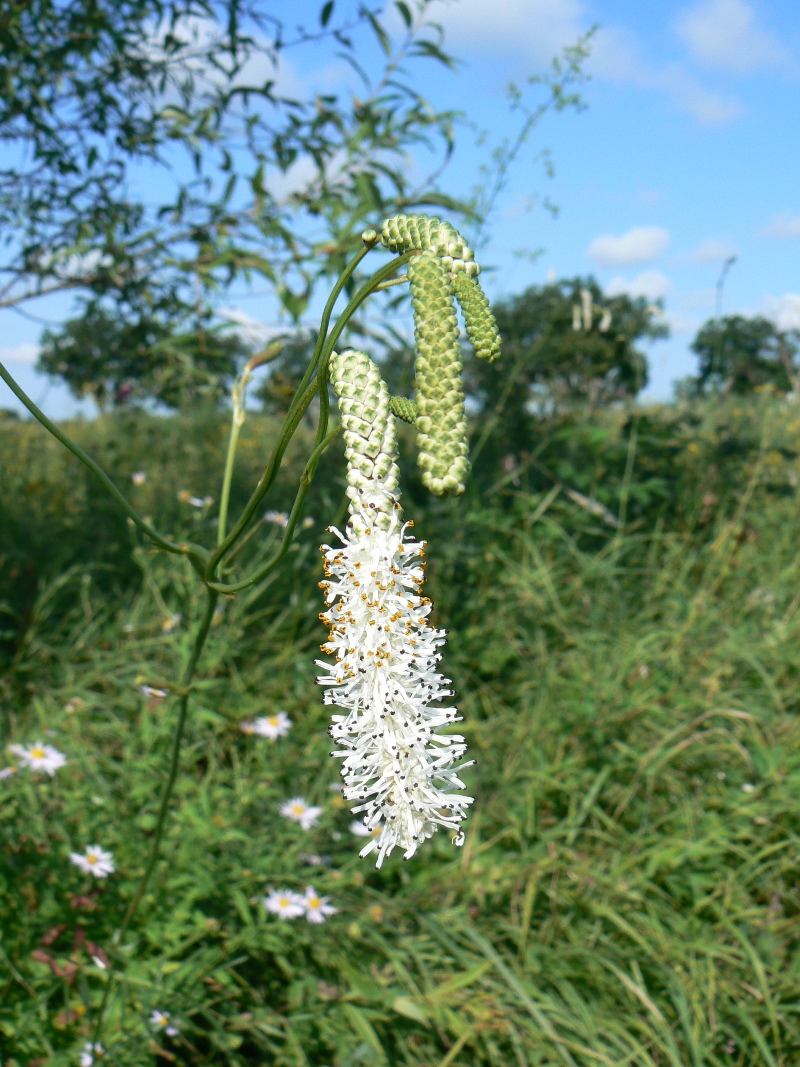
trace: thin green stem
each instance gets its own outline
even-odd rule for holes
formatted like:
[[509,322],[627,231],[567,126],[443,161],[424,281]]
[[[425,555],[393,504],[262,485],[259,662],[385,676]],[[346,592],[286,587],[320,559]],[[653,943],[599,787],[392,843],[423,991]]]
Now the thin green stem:
[[288,552],[304,501],[314,476],[321,455],[329,445],[341,432],[343,427],[339,425],[329,432],[311,454],[301,477],[300,484],[279,549],[273,557],[247,578],[231,584],[209,582],[209,588],[224,594],[233,594],[259,582],[275,569]]
[[[292,425],[299,399],[303,397],[316,369],[335,304],[344,288],[362,260],[375,245],[365,245],[348,265],[333,288],[324,308],[320,323],[320,329],[312,358],[286,417],[279,441],[256,488],[233,529],[218,546],[207,563],[205,574],[206,580],[213,578],[218,564],[246,527],[272,484],[276,468],[279,464],[288,443],[286,436],[291,425],[290,438],[293,434],[299,419]],[[310,398],[300,413],[300,418],[310,403]]]
[[221,545],[225,539],[230,492],[235,461],[235,457],[240,431],[245,419],[244,404],[245,389],[250,376],[250,369],[246,366],[239,381],[234,385],[232,393],[232,411],[231,424],[220,501],[217,544]]
[[[190,656],[182,673],[178,687],[179,699],[177,720],[173,734],[168,774],[162,793],[153,841],[148,861],[136,891],[127,908],[120,925],[114,936],[114,943],[119,946],[137,910],[157,863],[166,820],[180,762],[180,750],[188,714],[188,708],[191,682],[208,635],[218,597],[217,590],[207,588],[206,604],[195,635]],[[109,969],[106,986],[95,1026],[93,1044],[99,1042],[105,1012],[110,994],[115,967],[113,957],[109,963]]]
[[99,465],[49,419],[27,395],[0,362],[0,375],[11,390],[43,427],[47,430],[95,475],[135,525],[159,547],[168,552],[187,556],[194,567],[201,572],[207,556],[206,550],[200,546],[187,543],[176,544],[163,537],[142,518]]
[[[233,529],[208,560],[205,572],[205,581],[212,581],[218,564],[227,551],[248,525],[259,505],[273,484],[286,449],[313,397],[319,392],[321,409],[327,411],[328,399],[325,387],[327,364],[336,342],[352,316],[377,286],[407,262],[416,253],[410,252],[396,258],[374,273],[359,289],[343,311],[329,336],[324,336],[332,307],[331,299],[326,307],[314,356],[287,415],[280,436],[257,487]],[[318,373],[317,379],[312,381],[314,370]],[[324,436],[326,427],[321,430]]]

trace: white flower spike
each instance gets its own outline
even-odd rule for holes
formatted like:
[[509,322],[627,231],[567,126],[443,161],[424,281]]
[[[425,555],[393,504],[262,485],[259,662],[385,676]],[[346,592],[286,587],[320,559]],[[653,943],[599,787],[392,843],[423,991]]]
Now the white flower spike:
[[280,812],[283,816],[299,823],[304,830],[309,830],[315,826],[324,809],[308,805],[304,798],[297,797],[289,800],[281,806]]
[[[460,825],[473,798],[450,791],[465,789],[453,766],[467,751],[463,736],[438,732],[459,719],[456,709],[439,703],[453,694],[438,668],[446,632],[429,626],[430,600],[422,596],[424,544],[413,540],[402,523],[397,499],[394,426],[388,411],[388,394],[375,366],[365,354],[348,352],[331,360],[331,378],[338,395],[349,400],[342,408],[350,471],[348,475],[351,518],[344,534],[334,530],[343,547],[323,546],[327,580],[321,583],[329,609],[320,617],[331,626],[330,638],[321,650],[336,657],[333,663],[316,661],[326,673],[317,680],[326,688],[324,702],[339,707],[345,714],[333,714],[330,734],[339,747],[331,754],[343,759],[344,798],[356,802],[352,814],[362,813],[366,831],[382,828],[361,850],[362,857],[377,851],[377,868],[397,845],[408,860],[439,827],[452,831],[454,844],[464,843]],[[360,449],[375,456],[372,470],[361,464]]]
[[33,771],[42,771],[53,777],[56,770],[64,766],[67,761],[65,756],[52,746],[38,741],[28,747],[17,744],[9,745],[9,751],[15,755],[28,767]]
[[272,889],[264,899],[263,904],[267,911],[281,919],[286,920],[294,919],[302,916],[306,909],[305,898],[299,894],[287,889],[276,890]]
[[354,836],[367,837],[378,837],[382,831],[382,827],[380,824],[371,829],[365,825],[364,821],[358,820],[354,820],[350,823],[349,830]]
[[104,879],[115,872],[115,867],[113,861],[113,853],[104,850],[96,845],[89,845],[84,854],[70,853],[70,861],[86,874],[88,874],[97,879]]

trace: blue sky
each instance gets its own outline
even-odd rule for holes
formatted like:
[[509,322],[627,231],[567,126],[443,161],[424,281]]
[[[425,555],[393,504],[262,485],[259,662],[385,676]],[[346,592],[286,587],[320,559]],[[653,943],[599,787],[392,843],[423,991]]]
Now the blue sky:
[[[547,116],[519,158],[489,226],[490,239],[480,258],[494,269],[482,277],[493,297],[508,295],[551,278],[594,273],[606,289],[663,298],[673,337],[652,349],[650,399],[668,399],[673,382],[694,370],[689,345],[699,325],[714,313],[715,287],[724,259],[737,255],[725,283],[723,313],[768,314],[781,326],[800,328],[800,144],[797,134],[800,93],[800,8],[795,0],[659,0],[438,0],[434,10],[446,28],[449,47],[464,61],[457,76],[427,64],[420,68],[420,90],[438,106],[458,106],[496,140],[516,131],[504,96],[505,84],[541,70],[552,55],[594,24],[599,26],[589,67],[592,77],[583,90],[586,110]],[[49,387],[32,369],[41,325],[4,310],[0,355],[53,416],[76,409],[61,387]],[[486,153],[465,130],[446,182],[456,193],[470,191]],[[240,289],[226,296],[225,305],[270,325],[276,321],[271,300]],[[320,76],[340,82],[346,77],[329,55],[317,54],[286,74],[309,86]],[[27,311],[54,322],[68,314],[68,303],[55,299],[25,306]],[[560,208],[555,219],[540,207],[528,210],[529,200],[547,194]],[[551,153],[556,175],[549,180],[534,157],[546,146]],[[532,262],[515,254],[541,248],[544,253]],[[308,1],[309,15],[319,6]]]

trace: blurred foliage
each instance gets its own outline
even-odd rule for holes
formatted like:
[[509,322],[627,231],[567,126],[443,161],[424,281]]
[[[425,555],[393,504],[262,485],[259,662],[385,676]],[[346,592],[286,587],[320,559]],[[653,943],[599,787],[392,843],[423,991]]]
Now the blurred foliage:
[[282,344],[278,355],[270,361],[269,369],[252,392],[254,399],[260,400],[264,411],[271,415],[283,415],[287,412],[310,363],[317,337],[313,331],[298,331],[274,336],[271,343]]
[[[187,650],[197,606],[185,562],[136,552],[145,587],[110,595],[87,564],[41,587],[24,639],[0,680],[2,742],[46,738],[69,759],[53,781],[21,771],[0,782],[0,1043],[10,1067],[75,1065],[107,981],[101,962],[117,953],[127,978],[116,984],[104,1047],[114,1065],[333,1067],[391,1064],[476,1067],[631,1066],[792,1067],[800,1060],[800,905],[798,897],[800,734],[798,729],[797,466],[800,418],[796,406],[764,398],[637,413],[597,413],[572,431],[584,450],[596,433],[592,477],[579,484],[616,509],[624,492],[611,444],[625,455],[631,509],[646,458],[661,456],[666,485],[623,530],[555,487],[525,483],[535,469],[501,471],[499,482],[454,501],[430,501],[413,482],[404,494],[405,511],[428,542],[429,585],[437,623],[451,629],[446,656],[477,765],[465,777],[476,802],[461,851],[439,834],[408,865],[393,857],[379,873],[359,859],[331,761],[313,660],[321,637],[318,540],[341,503],[340,470],[324,471],[313,506],[315,528],[302,532],[289,574],[226,602],[212,629],[205,669],[193,692],[189,731],[163,859],[128,939],[116,947],[111,937],[145,862],[174,715],[173,703],[137,690],[172,675]],[[213,506],[192,509],[175,490],[214,491],[199,473],[222,445],[222,421],[109,416],[81,429],[109,459],[118,441],[117,473],[147,468],[139,504],[168,516],[174,533],[213,530]],[[322,927],[268,917],[261,902],[268,888],[312,885],[340,910]],[[67,859],[93,842],[113,850],[118,874],[92,885]],[[242,721],[285,708],[295,727],[275,744],[240,732]],[[278,815],[279,804],[298,793],[324,809],[319,825],[307,833]],[[245,426],[242,481],[267,447],[270,421],[253,417]],[[170,1039],[146,1024],[152,1010],[169,1011],[181,1035]],[[553,467],[569,441],[562,421],[542,454]],[[44,508],[58,472],[27,494],[31,509]],[[274,545],[280,527],[264,523],[254,553]],[[34,426],[4,426],[23,451]],[[52,546],[70,534],[52,506]]]
[[[551,498],[547,507],[582,550],[596,551],[617,534],[621,517],[625,529],[640,533],[657,528],[710,537],[715,518],[742,497],[757,465],[760,491],[771,497],[795,494],[794,461],[800,448],[800,423],[792,405],[781,407],[767,395],[755,402],[709,401],[627,410],[570,410],[532,420],[529,436],[514,439],[516,451],[509,451],[502,420],[472,423],[474,475],[467,493],[474,502],[487,497],[498,514],[514,514],[516,497]],[[0,420],[0,453],[5,457],[0,496],[0,622],[6,654],[12,653],[25,633],[38,588],[72,568],[89,569],[93,582],[110,591],[138,585],[141,576],[127,522],[86,471],[36,425],[22,419]],[[226,415],[212,406],[166,418],[135,410],[110,413],[92,422],[74,421],[68,431],[127,490],[140,513],[151,516],[158,528],[177,539],[198,523],[212,523],[217,503],[194,509],[185,499],[218,498],[219,488],[208,472],[222,472],[228,432]],[[243,428],[231,498],[232,513],[243,506],[268,456],[278,425],[275,416],[250,412]],[[438,523],[452,512],[429,498],[416,471],[414,429],[400,424],[402,484],[409,508]],[[343,498],[343,457],[335,447],[324,455],[306,509],[315,518],[337,512]],[[268,508],[279,511],[290,506],[311,432],[302,427]],[[762,437],[765,412],[770,412],[773,445],[765,452]],[[144,485],[130,484],[135,472],[146,473]],[[261,538],[257,536],[238,559],[244,561]]]
[[60,331],[45,330],[37,368],[63,380],[76,397],[92,397],[101,409],[150,398],[172,408],[221,399],[228,394],[239,363],[251,350],[236,334],[221,331],[220,327],[201,330],[192,322],[185,334],[176,333],[177,324],[149,314],[131,322],[122,319],[95,304],[82,317],[68,321]]
[[713,391],[740,395],[751,393],[764,387],[770,387],[780,392],[797,391],[798,377],[797,355],[800,350],[800,331],[784,331],[763,316],[747,317],[736,315],[710,320],[701,327],[691,346],[699,358],[698,376],[685,379],[681,384],[681,391],[685,394],[702,395]]
[[648,382],[646,357],[637,345],[669,335],[667,327],[658,317],[660,308],[641,298],[605,295],[594,278],[574,278],[532,288],[493,307],[503,339],[503,359],[494,364],[467,362],[467,392],[482,415],[502,410],[503,434],[510,440],[530,428],[535,408],[553,409],[576,403],[598,405],[636,396]]

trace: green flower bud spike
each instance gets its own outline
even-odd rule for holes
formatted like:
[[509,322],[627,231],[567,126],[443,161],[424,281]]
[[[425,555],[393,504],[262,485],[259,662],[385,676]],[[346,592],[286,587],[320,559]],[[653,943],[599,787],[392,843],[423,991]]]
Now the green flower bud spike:
[[476,277],[461,272],[453,276],[453,290],[462,310],[467,334],[477,357],[491,363],[501,355],[501,339],[498,327],[489,302]]
[[454,292],[464,316],[466,331],[478,358],[494,363],[501,351],[500,334],[488,300],[477,280],[480,270],[473,253],[462,236],[452,225],[437,218],[418,215],[399,215],[383,221],[381,236],[382,244],[390,250],[399,253],[415,250],[431,252],[437,256],[450,273]]
[[345,450],[348,466],[346,493],[351,502],[351,521],[354,527],[363,523],[361,514],[365,506],[371,510],[376,526],[385,530],[389,527],[391,513],[395,511],[399,479],[395,425],[391,412],[388,390],[377,367],[366,354],[351,349],[339,354],[334,353],[329,364],[330,379],[335,391],[344,429]]
[[417,350],[416,369],[416,390],[418,442],[418,465],[423,470],[422,483],[437,496],[463,493],[469,470],[467,428],[461,377],[459,330],[450,274],[440,257],[429,251],[423,251],[408,263],[408,272],[414,315]]
[[431,252],[440,258],[445,266],[454,276],[460,272],[474,277],[480,273],[480,267],[475,261],[473,252],[459,232],[450,224],[437,218],[420,215],[399,215],[382,222],[381,240],[384,246],[391,251],[400,253],[417,250]]

